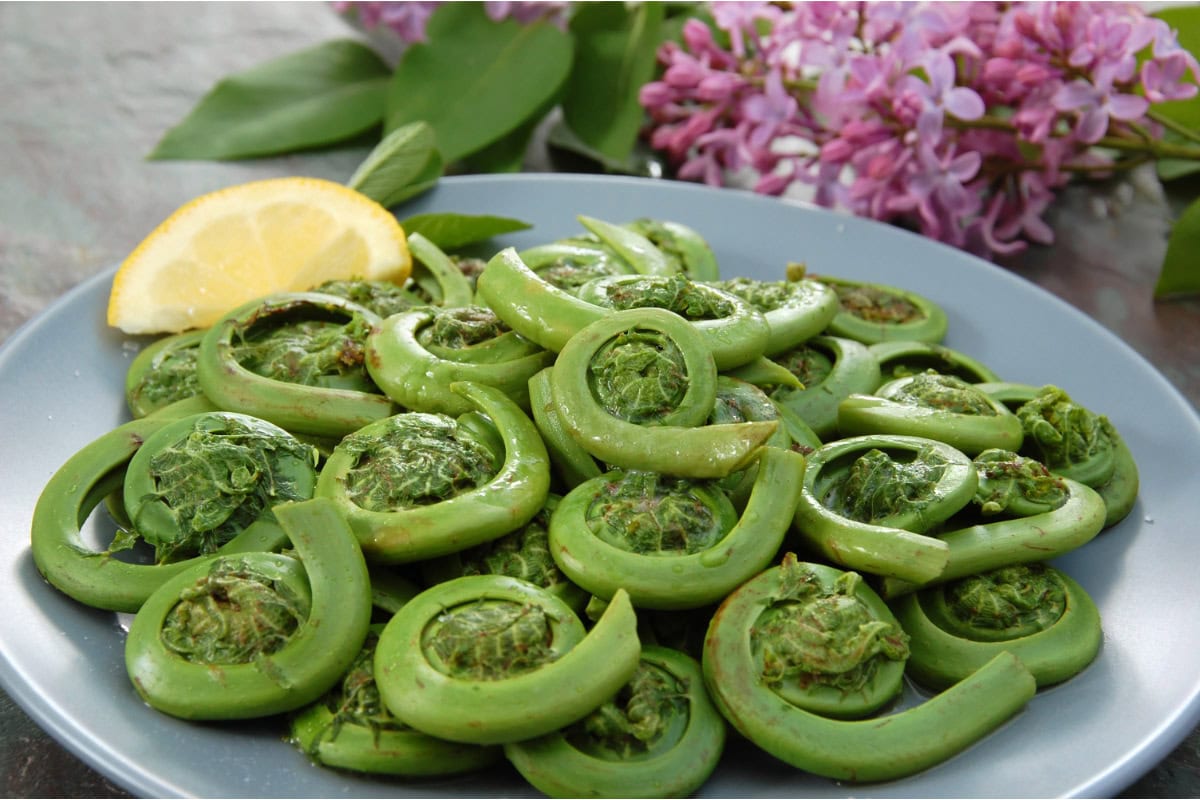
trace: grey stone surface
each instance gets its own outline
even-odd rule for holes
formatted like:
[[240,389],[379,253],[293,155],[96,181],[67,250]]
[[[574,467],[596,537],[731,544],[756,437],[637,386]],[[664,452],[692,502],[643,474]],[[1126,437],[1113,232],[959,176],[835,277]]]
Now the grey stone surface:
[[[225,75],[336,36],[357,35],[325,3],[147,3],[143,4],[0,3],[0,343],[71,287],[120,261],[169,211],[200,194],[230,184],[276,175],[303,174],[345,181],[366,150],[339,150],[238,163],[150,162],[145,159],[162,133],[184,116],[207,89]],[[1165,249],[1173,207],[1155,182],[1144,175],[1096,188],[1072,190],[1057,205],[1053,223],[1060,236],[1054,248],[1036,248],[1005,265],[1074,304],[1126,340],[1164,373],[1194,405],[1200,404],[1200,304],[1195,300],[1156,302],[1150,293]],[[0,694],[0,791],[10,797],[123,797],[124,791],[76,760],[29,720],[9,698]],[[1200,797],[1200,738],[1194,732],[1173,754],[1124,794],[1130,797]]]

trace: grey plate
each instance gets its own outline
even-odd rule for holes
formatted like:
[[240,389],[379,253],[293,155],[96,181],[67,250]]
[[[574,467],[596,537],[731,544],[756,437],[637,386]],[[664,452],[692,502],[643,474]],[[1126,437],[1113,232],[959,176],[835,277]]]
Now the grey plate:
[[[1200,558],[1195,460],[1200,448],[1200,418],[1179,393],[1146,361],[1095,322],[1050,295],[999,268],[895,228],[730,190],[620,178],[519,175],[451,178],[400,211],[400,216],[433,211],[507,215],[535,223],[535,228],[499,243],[526,246],[579,232],[577,213],[621,222],[641,215],[673,219],[695,227],[710,239],[725,274],[778,279],[787,260],[806,262],[811,271],[891,283],[923,293],[946,308],[951,322],[947,344],[975,356],[1008,380],[1062,386],[1081,403],[1108,415],[1127,440],[1141,468],[1140,502],[1126,521],[1057,563],[1088,588],[1101,610],[1106,635],[1099,658],[1084,674],[1035,698],[1016,719],[953,760],[907,780],[868,786],[842,786],[793,770],[736,741],[702,794],[714,796],[1113,796],[1171,751],[1200,719],[1200,617],[1189,600]],[[129,791],[148,796],[503,796],[535,793],[505,766],[469,778],[411,783],[373,780],[313,767],[283,739],[278,721],[231,725],[189,724],[156,713],[138,701],[123,670],[123,632],[117,616],[82,607],[49,587],[38,575],[28,551],[29,522],[41,487],[74,451],[125,419],[122,375],[141,344],[106,327],[104,317],[111,272],[76,288],[8,341],[0,353],[0,427],[6,437],[0,469],[0,679],[10,695],[67,748]]]

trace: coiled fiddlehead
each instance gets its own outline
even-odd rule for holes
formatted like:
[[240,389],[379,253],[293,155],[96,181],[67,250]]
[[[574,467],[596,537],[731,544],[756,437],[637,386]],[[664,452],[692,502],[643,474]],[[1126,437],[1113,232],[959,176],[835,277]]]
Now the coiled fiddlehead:
[[978,383],[999,381],[999,377],[988,367],[979,361],[961,352],[936,343],[904,340],[889,340],[869,345],[869,350],[879,363],[884,382],[919,374],[929,371],[957,377],[969,383]]
[[634,273],[642,275],[653,275],[662,276],[680,274],[684,268],[682,263],[675,257],[659,248],[652,239],[644,235],[633,225],[623,226],[587,216],[579,215],[577,220],[604,245],[619,255]]
[[550,487],[549,458],[535,426],[514,402],[496,388],[463,382],[451,387],[491,420],[506,448],[502,455],[494,454],[480,440],[459,433],[460,424],[448,416],[408,412],[374,423],[345,438],[327,460],[319,475],[316,495],[335,499],[371,560],[394,563],[411,562],[455,552],[495,538],[523,526],[542,508]]
[[783,366],[799,380],[801,387],[779,385],[770,390],[771,398],[800,417],[822,440],[829,440],[837,434],[838,402],[853,394],[871,393],[882,383],[879,364],[865,344],[843,337],[817,336],[794,348],[771,357],[773,361]]
[[725,746],[725,723],[707,695],[699,663],[683,653],[659,646],[643,646],[640,663],[632,679],[614,696],[582,720],[565,729],[537,738],[504,746],[507,758],[531,785],[552,797],[688,797],[701,786],[715,767]]
[[[1034,503],[1029,509],[1038,512],[1022,516],[1004,516],[995,521],[973,522],[969,516],[958,524],[952,518],[937,536],[947,547],[945,566],[939,576],[919,583],[927,584],[940,583],[1012,565],[1048,560],[1069,552],[1092,540],[1104,527],[1106,507],[1099,494],[1084,484],[1059,476],[1062,500],[1054,496],[1049,504]],[[896,575],[883,578],[879,587],[882,595],[890,600],[920,587]],[[984,462],[976,466],[981,473],[996,469],[995,463]]]
[[971,501],[979,484],[972,460],[956,449],[934,440],[903,436],[863,436],[828,443],[809,456],[803,489],[795,511],[794,528],[801,539],[834,563],[847,568],[876,575],[890,575],[923,584],[943,574],[949,557],[949,545],[929,534]]
[[784,281],[763,281],[747,278],[736,278],[713,282],[715,286],[747,301],[765,317],[770,332],[764,354],[774,356],[800,346],[808,340],[824,331],[839,309],[839,301],[836,292],[826,284],[803,277]]
[[329,280],[314,288],[313,292],[337,296],[369,310],[381,319],[425,304],[419,297],[402,286],[386,281],[351,280]]
[[496,574],[461,577],[429,588],[407,604],[385,625],[376,652],[374,675],[384,702],[395,716],[417,729],[442,739],[478,744],[501,744],[544,735],[581,719],[619,691],[635,672],[640,653],[635,616],[626,594],[619,593],[592,630],[586,633],[578,617],[559,599],[532,584]]
[[559,413],[554,399],[551,379],[553,368],[547,367],[531,377],[528,385],[532,418],[542,437],[552,464],[560,483],[568,490],[591,478],[598,477],[602,472],[601,467],[588,451],[583,448],[570,434]]
[[479,298],[514,330],[548,350],[560,352],[570,338],[588,324],[622,309],[649,307],[667,308],[693,320],[702,331],[720,369],[733,368],[753,361],[761,356],[769,334],[765,319],[746,302],[707,284],[692,281],[681,275],[620,275],[588,281],[573,292],[563,290],[541,278],[522,262],[518,254],[509,247],[493,257],[478,281]]
[[758,448],[777,430],[778,422],[751,422],[722,425],[705,425],[716,398],[716,368],[709,350],[693,325],[672,312],[652,307],[616,312],[592,324],[570,340],[557,359],[550,377],[556,412],[569,435],[587,452],[606,464],[621,468],[665,473],[685,477],[723,477],[747,465]]
[[760,449],[756,479],[740,519],[726,495],[711,482],[686,480],[647,472],[611,472],[580,485],[565,496],[550,521],[551,553],[567,577],[596,596],[608,600],[619,590],[627,592],[636,608],[692,609],[715,603],[770,563],[785,538],[802,481],[804,457],[789,450],[768,447]]
[[[320,697],[345,673],[365,640],[370,622],[371,592],[366,565],[354,535],[331,502],[320,498],[277,506],[274,511],[296,553],[296,558],[272,553],[251,553],[205,559],[163,583],[142,605],[131,624],[125,650],[126,668],[137,692],[150,706],[183,719],[244,719],[281,713],[303,707]],[[311,604],[303,601],[304,576]]]
[[498,387],[524,408],[528,408],[528,382],[531,376],[553,362],[554,355],[509,329],[491,310],[480,306],[467,305],[445,309],[423,308],[388,317],[367,339],[366,363],[369,374],[381,390],[401,406],[409,410],[459,415],[472,409],[470,402],[448,389],[453,382],[467,381]]
[[341,436],[395,412],[392,401],[377,390],[366,371],[364,359],[366,337],[380,319],[366,309],[330,294],[292,293],[272,296],[245,304],[209,329],[201,343],[197,366],[200,383],[206,396],[221,408],[264,418],[290,431],[321,436]]
[[992,448],[1019,450],[1024,436],[1021,421],[1006,406],[971,384],[955,376],[926,372],[920,374],[896,379],[883,384],[871,395],[855,394],[838,403],[837,426],[842,435],[896,434],[918,436],[942,441],[970,455]]
[[[804,677],[820,674],[824,665],[849,668],[851,684],[881,684],[866,706],[882,706],[899,691],[905,656],[904,636],[891,613],[866,584],[825,565],[801,563],[789,554],[781,566],[764,572],[732,593],[714,615],[707,635],[702,663],[706,682],[715,703],[729,722],[757,746],[798,769],[840,780],[862,782],[889,780],[914,774],[947,759],[977,741],[1016,713],[1035,694],[1035,681],[1017,658],[1004,653],[947,691],[915,707],[885,716],[862,719],[831,718],[796,705],[793,697],[806,695]],[[856,705],[861,691],[842,691],[834,671],[823,685],[812,683],[836,710],[844,700]],[[789,676],[787,689],[776,688],[777,675]],[[849,716],[862,716],[866,708],[855,708]],[[821,635],[831,625],[837,636]],[[831,639],[838,644],[826,651],[824,644]],[[863,627],[859,620],[874,619]]]
[[632,268],[612,250],[592,239],[572,238],[535,246],[519,251],[518,258],[539,278],[562,291],[572,294],[582,285],[597,278],[623,274],[633,274]]
[[408,236],[408,242],[414,261],[412,275],[409,280],[410,290],[426,304],[449,308],[469,305],[473,302],[474,288],[473,268],[467,266],[467,261],[450,256],[429,239],[419,233],[414,232]]
[[291,739],[316,764],[358,772],[413,777],[453,775],[493,765],[504,757],[501,749],[444,741],[415,730],[396,719],[382,702],[374,676],[374,658],[382,625],[373,625],[362,648],[347,672],[337,684],[319,700],[295,713],[290,722]]
[[202,394],[196,368],[199,344],[206,331],[194,330],[157,339],[137,354],[126,373],[125,390],[126,403],[134,419],[143,417],[176,401]]
[[[1106,505],[1105,527],[1112,526],[1128,515],[1136,501],[1139,487],[1139,475],[1136,463],[1124,441],[1107,417],[1095,413],[1073,401],[1067,393],[1058,387],[1047,386],[1037,389],[1030,387],[1016,391],[1015,396],[1023,400],[1015,411],[1026,433],[1025,452],[1043,462],[1052,471],[1086,484],[1099,492]],[[1011,384],[1009,397],[1014,397]]]
[[341,297],[376,314],[381,319],[419,307],[429,306],[450,307],[468,305],[472,302],[473,288],[472,281],[455,261],[426,237],[414,232],[408,235],[407,240],[413,260],[413,271],[404,285],[383,281],[349,280],[331,280],[318,285],[313,291]]
[[965,678],[1002,651],[1017,655],[1041,687],[1064,681],[1081,672],[1097,656],[1103,637],[1098,609],[1083,587],[1060,570],[1040,562],[1004,567],[957,580],[902,597],[893,603],[893,610],[910,638],[911,657],[906,671],[921,685],[940,690]]
[[583,300],[542,278],[523,262],[515,249],[505,248],[492,257],[477,282],[478,297],[515,331],[544,348],[557,353],[576,332],[588,324],[610,314],[608,310]]
[[729,370],[754,361],[760,357],[766,348],[770,331],[765,318],[747,302],[710,284],[695,282],[681,275],[665,276],[643,276],[635,275],[598,279],[579,288],[578,296],[582,299],[608,309],[662,308],[676,313],[696,326],[706,341],[718,370]]
[[542,508],[523,528],[477,546],[439,558],[421,562],[421,573],[424,580],[431,585],[464,576],[490,574],[503,575],[532,583],[559,597],[573,609],[581,611],[588,602],[588,594],[564,575],[552,557],[549,536],[550,519],[562,499],[558,495],[550,494]]
[[[82,540],[81,527],[104,497],[121,490],[129,463],[145,442],[178,419],[193,417],[198,409],[211,406],[199,397],[179,401],[146,417],[128,422],[101,436],[77,451],[49,480],[35,506],[31,528],[31,548],[37,568],[54,587],[83,604],[107,610],[134,613],[163,582],[200,561],[200,557],[159,564],[119,559],[118,553],[135,545],[138,531],[118,531],[117,538],[103,551],[94,550]],[[227,553],[278,549],[287,539],[269,515],[261,515],[217,551]]]
[[645,237],[661,252],[676,263],[681,272],[696,281],[714,281],[719,279],[719,268],[715,255],[705,239],[694,229],[676,221],[647,218],[640,218],[622,226]]
[[[777,421],[779,424],[774,434],[765,441],[766,446],[795,450],[801,453],[809,452],[820,444],[819,440],[803,422],[783,410],[762,390],[750,383],[724,375],[719,375],[714,407],[707,424],[736,424],[748,422],[766,422]],[[756,475],[756,465],[752,465],[719,480],[719,486],[728,493],[738,507],[744,506]]]
[[271,520],[271,507],[282,502],[311,498],[316,482],[317,452],[277,426],[251,416],[226,412],[212,412],[182,418],[162,427],[146,439],[129,463],[123,490],[125,509],[137,535],[156,548],[156,560],[161,563],[198,555],[211,554],[260,519]]
[[999,449],[988,449],[974,458],[978,479],[978,488],[974,502],[984,516],[1003,514],[1026,516],[1054,510],[1067,502],[1068,490],[1061,478],[1055,475],[1042,463],[1010,451]]
[[813,276],[835,289],[839,297],[840,309],[828,326],[828,332],[832,335],[849,338],[868,344],[895,339],[920,341],[936,343],[942,341],[947,332],[948,321],[944,310],[930,299],[912,291],[876,283],[828,276]]

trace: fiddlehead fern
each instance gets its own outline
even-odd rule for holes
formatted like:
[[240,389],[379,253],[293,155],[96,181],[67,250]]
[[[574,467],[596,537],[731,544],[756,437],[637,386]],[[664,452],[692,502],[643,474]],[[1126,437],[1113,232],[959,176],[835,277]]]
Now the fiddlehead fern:
[[409,410],[457,415],[472,410],[470,402],[448,389],[453,382],[468,381],[498,387],[524,408],[528,408],[528,382],[532,375],[553,363],[554,355],[512,331],[488,308],[466,305],[444,309],[422,308],[388,317],[367,339],[366,363],[369,374],[382,391],[403,407]]
[[578,617],[559,599],[532,584],[496,574],[461,577],[429,588],[403,607],[384,627],[376,653],[374,673],[384,703],[395,716],[417,729],[442,739],[478,744],[502,744],[547,734],[581,719],[619,691],[635,672],[640,653],[635,616],[625,593],[617,594],[593,629],[586,633]]
[[544,348],[557,353],[576,332],[589,323],[608,315],[608,310],[583,300],[540,277],[523,262],[515,249],[507,247],[491,258],[477,282],[478,297],[515,331]]
[[200,383],[206,396],[219,407],[263,418],[294,432],[338,437],[395,412],[392,401],[380,393],[367,374],[364,362],[366,336],[379,322],[378,316],[335,295],[312,293],[292,293],[273,296],[246,304],[209,329],[201,343],[197,367]]
[[801,277],[795,280],[777,281],[763,281],[746,278],[735,278],[714,282],[715,286],[747,301],[766,318],[770,333],[764,355],[774,356],[800,346],[808,340],[824,331],[840,308],[837,293],[827,285],[814,280]]
[[840,309],[828,326],[828,332],[833,335],[852,339],[868,344],[895,339],[939,343],[946,335],[948,322],[945,311],[938,305],[922,295],[908,290],[876,283],[824,276],[814,276],[818,280],[832,287],[839,295]]
[[[1002,654],[947,691],[915,707],[881,717],[851,720],[887,703],[898,692],[906,654],[905,637],[885,604],[861,581],[825,565],[801,563],[789,554],[781,566],[764,572],[732,593],[714,615],[704,647],[703,670],[711,695],[726,719],[754,744],[783,761],[808,772],[840,780],[863,782],[888,780],[914,774],[953,756],[1013,716],[1035,693],[1034,679],[1012,654]],[[816,694],[818,703],[842,711],[844,701],[853,709],[835,719],[796,704],[797,699]],[[844,690],[837,685],[843,680],[879,691],[868,691],[869,703],[858,702],[863,690]]]
[[588,324],[622,309],[646,307],[668,308],[691,318],[704,334],[720,368],[733,368],[753,361],[761,356],[769,334],[765,319],[746,302],[706,284],[691,281],[680,275],[620,275],[588,281],[573,292],[566,291],[537,276],[510,247],[493,257],[478,282],[479,298],[514,330],[548,350],[560,353],[568,340]]
[[751,422],[723,425],[705,425],[716,399],[716,369],[707,346],[693,325],[672,312],[654,307],[615,312],[585,328],[568,342],[553,367],[550,384],[558,415],[570,436],[591,455],[610,466],[671,474],[683,477],[723,477],[746,466],[759,448],[777,429],[778,422]]
[[447,308],[464,306],[472,304],[474,292],[475,268],[466,260],[453,258],[426,237],[418,233],[411,233],[407,239],[413,258],[413,272],[409,280],[410,289],[426,304]]
[[[128,465],[146,441],[181,418],[190,420],[205,403],[202,398],[192,398],[175,403],[146,417],[123,424],[86,445],[65,462],[46,485],[35,507],[31,528],[31,548],[37,568],[53,586],[81,603],[105,610],[135,612],[163,582],[197,562],[200,557],[159,564],[119,559],[118,553],[136,544],[138,531],[120,532],[106,550],[94,550],[82,540],[81,526],[102,499],[122,489]],[[285,535],[268,515],[262,515],[220,548],[219,553],[230,553],[278,549],[285,541]]]
[[305,706],[324,694],[346,672],[366,638],[371,614],[371,593],[366,565],[354,535],[330,501],[317,499],[279,505],[273,510],[295,550],[296,558],[267,552],[207,558],[163,583],[140,607],[130,627],[125,653],[126,668],[137,692],[149,705],[165,713],[185,719],[243,719],[276,714]]
[[633,270],[621,258],[608,248],[596,241],[576,238],[563,240],[535,246],[520,251],[518,257],[536,276],[553,286],[573,295],[579,287],[593,279],[623,274],[633,274]]
[[271,519],[271,508],[278,503],[311,498],[316,483],[317,451],[273,424],[242,414],[214,412],[187,417],[167,424],[147,438],[130,461],[123,488],[124,506],[137,534],[156,549],[157,562],[165,562],[212,553],[259,519]]
[[1009,652],[1021,659],[1041,687],[1061,682],[1076,675],[1092,662],[1100,648],[1103,637],[1099,612],[1084,588],[1060,570],[1039,562],[1001,568],[960,579],[899,598],[892,607],[910,639],[911,657],[906,671],[920,684],[940,691],[967,677],[1001,652]]
[[421,562],[421,574],[427,584],[431,585],[464,576],[494,574],[520,579],[538,586],[559,597],[573,609],[581,612],[588,600],[587,593],[568,579],[558,567],[551,553],[549,534],[550,519],[562,499],[557,495],[549,494],[543,507],[523,528],[480,545],[436,559]]
[[342,679],[322,698],[298,712],[290,722],[291,739],[316,764],[359,772],[412,777],[452,775],[482,768],[503,760],[501,748],[471,745],[444,741],[415,730],[397,720],[382,702],[374,676],[374,660],[381,626],[373,626],[363,647]]
[[621,226],[602,220],[582,215],[577,218],[581,224],[605,245],[618,254],[635,273],[642,275],[654,275],[663,276],[682,273],[683,266],[677,259],[662,250],[650,239],[633,226]]
[[686,480],[647,472],[612,472],[584,483],[566,495],[550,520],[550,540],[552,556],[571,580],[602,599],[612,598],[619,590],[627,592],[636,608],[689,609],[716,603],[738,585],[768,565],[783,542],[800,489],[804,467],[804,457],[787,449],[761,448],[754,484],[740,519],[726,495],[711,482]]
[[1129,514],[1136,500],[1139,486],[1138,469],[1129,449],[1107,417],[1095,413],[1073,401],[1067,393],[1057,387],[1047,386],[1035,391],[1016,410],[1026,435],[1026,451],[1056,473],[1071,478],[1096,489],[1104,500],[1107,509],[1105,527],[1111,526]]
[[920,374],[929,371],[957,377],[969,383],[979,383],[999,381],[999,377],[988,367],[979,361],[961,352],[936,343],[904,340],[889,340],[870,345],[869,350],[879,363],[883,381]]
[[337,296],[369,310],[381,319],[425,304],[413,293],[404,287],[385,281],[349,280],[331,280],[314,287],[313,292]]
[[607,309],[620,310],[643,308],[661,308],[675,313],[692,323],[701,333],[719,370],[728,370],[752,362],[762,356],[767,346],[770,330],[766,320],[751,304],[710,284],[692,281],[681,275],[659,276],[632,275],[598,279],[582,286],[577,293],[581,299]]
[[533,376],[528,385],[532,417],[545,443],[550,460],[560,481],[568,490],[589,479],[600,476],[602,469],[595,459],[572,437],[564,423],[554,400],[551,379],[553,367],[547,367]]
[[[786,412],[782,411],[762,390],[752,384],[724,375],[718,375],[714,408],[708,419],[708,424],[736,424],[748,422],[766,422],[777,421],[779,425],[775,433],[765,442],[767,446],[785,449],[795,449],[799,452],[807,452],[819,445],[819,441],[803,422],[796,419],[784,419]],[[719,486],[731,496],[738,507],[744,506],[755,477],[755,465],[746,468],[719,480]],[[793,432],[802,438],[794,441]]]
[[505,745],[505,755],[529,783],[550,797],[688,797],[701,786],[715,767],[725,746],[725,723],[707,695],[699,663],[685,654],[664,647],[643,646],[639,666],[632,679],[614,696],[582,720],[562,730],[539,738]]
[[895,434],[917,436],[940,440],[972,456],[990,448],[1019,450],[1024,436],[1021,420],[1004,405],[977,387],[955,376],[926,372],[920,374],[896,379],[883,384],[871,395],[855,394],[838,403],[837,427],[843,435]]
[[678,265],[679,270],[694,281],[714,281],[719,279],[719,267],[715,256],[707,242],[696,230],[677,221],[641,218],[622,226],[645,237],[661,252]]
[[194,330],[161,338],[151,343],[134,358],[126,374],[125,393],[127,405],[134,419],[143,417],[176,401],[202,394],[196,368],[199,345],[205,330]]
[[1054,510],[1064,504],[1068,498],[1068,488],[1061,478],[1055,475],[1042,463],[1009,451],[998,449],[988,449],[974,458],[978,479],[978,488],[974,502],[984,516],[990,516],[1003,513],[1018,516],[1027,516]]
[[979,484],[973,463],[965,454],[943,443],[917,437],[897,436],[864,436],[828,443],[809,456],[802,492],[795,511],[794,528],[800,538],[832,562],[857,571],[878,575],[891,575],[920,583],[933,580],[944,573],[949,556],[948,544],[928,534],[970,502]]
[[764,356],[748,363],[735,368],[722,371],[723,375],[750,383],[766,391],[771,391],[780,387],[803,389],[805,385],[785,366]]
[[[929,584],[940,583],[1012,565],[1048,560],[1076,549],[1094,538],[1105,525],[1106,507],[1099,494],[1084,484],[1059,476],[1058,481],[1064,498],[1045,504],[1034,503],[1030,509],[1038,512],[1023,516],[1004,516],[994,521],[973,522],[969,516],[960,522],[951,519],[937,537],[947,548],[946,563],[940,575],[918,583]],[[884,577],[879,586],[882,595],[889,600],[919,588],[898,576]],[[996,469],[994,463],[982,463],[976,467],[982,472]],[[1030,485],[1026,478],[1020,482]]]
[[865,344],[844,337],[818,336],[796,347],[771,357],[773,361],[785,367],[801,383],[800,387],[781,385],[772,388],[769,395],[780,405],[795,413],[823,440],[829,440],[837,434],[838,402],[853,394],[873,393],[882,381],[879,364]]
[[476,438],[459,433],[461,425],[449,416],[409,412],[374,423],[345,438],[335,449],[319,475],[316,495],[333,498],[352,526],[370,560],[396,563],[411,562],[451,553],[487,541],[523,526],[542,508],[549,490],[549,460],[537,429],[521,409],[500,390],[478,384],[456,383],[451,387],[493,422],[505,447],[504,454],[495,454]]

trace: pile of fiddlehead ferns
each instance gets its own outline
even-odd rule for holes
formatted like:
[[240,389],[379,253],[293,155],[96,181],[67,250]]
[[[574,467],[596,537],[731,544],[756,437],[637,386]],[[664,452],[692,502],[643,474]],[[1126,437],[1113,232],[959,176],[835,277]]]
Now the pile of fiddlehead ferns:
[[[405,286],[347,281],[264,298],[235,310],[213,328],[164,338],[143,349],[124,378],[131,420],[80,449],[51,479],[36,506],[30,544],[47,581],[85,605],[133,614],[125,654],[133,691],[161,712],[196,721],[275,716],[307,757],[330,768],[405,777],[457,774],[508,760],[535,788],[554,796],[684,796],[698,789],[718,765],[729,726],[770,755],[818,776],[861,782],[898,779],[941,763],[1019,712],[1040,687],[1068,680],[1089,665],[1101,647],[1101,618],[1084,588],[1046,561],[1083,545],[1130,512],[1137,496],[1137,466],[1114,426],[1057,387],[1026,386],[942,345],[947,315],[928,299],[898,288],[808,275],[792,264],[776,282],[720,277],[713,254],[697,231],[663,219],[617,224],[581,216],[581,234],[521,251],[504,248],[479,268],[416,234],[409,241],[418,268]],[[80,527],[102,503],[117,531],[101,549],[86,544]],[[906,707],[900,699],[906,678],[933,696]]]

